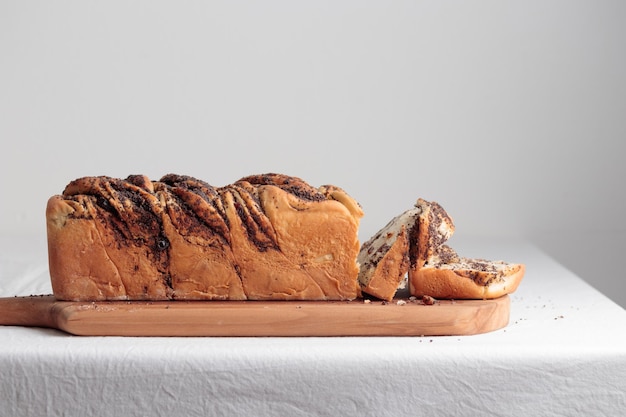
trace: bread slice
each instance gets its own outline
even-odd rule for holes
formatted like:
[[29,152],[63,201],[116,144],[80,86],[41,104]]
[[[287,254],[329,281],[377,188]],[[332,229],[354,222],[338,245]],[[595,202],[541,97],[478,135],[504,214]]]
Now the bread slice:
[[525,273],[525,265],[505,262],[463,257],[459,257],[454,250],[446,245],[442,245],[420,268],[413,268],[409,270],[409,290],[411,295],[419,297],[426,296],[444,299],[491,299],[512,293],[517,289]]
[[405,287],[407,273],[409,266],[409,234],[416,224],[421,212],[420,208],[415,207],[395,217],[386,225],[361,246],[357,260],[360,266],[360,271],[358,277],[360,287],[362,292],[387,301],[392,300],[398,289]]
[[411,264],[411,268],[416,268],[420,267],[429,259],[437,254],[439,250],[453,234],[455,230],[455,226],[453,220],[440,204],[419,198],[414,206],[419,209],[420,213],[417,225],[412,229],[414,230],[410,252]]
[[359,296],[357,255],[359,250],[358,225],[363,214],[358,203],[339,187],[328,186],[318,189],[298,178],[279,174],[253,175],[223,187],[214,187],[194,177],[169,174],[157,182],[139,174],[123,179],[104,177],[86,177],[70,182],[62,194],[50,198],[46,209],[50,272],[54,295],[61,300],[159,300],[176,299],[199,300],[350,300]]

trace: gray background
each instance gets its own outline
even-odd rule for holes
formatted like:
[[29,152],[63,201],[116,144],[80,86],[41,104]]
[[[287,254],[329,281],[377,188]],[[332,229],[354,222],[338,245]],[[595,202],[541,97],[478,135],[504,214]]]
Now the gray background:
[[162,2],[0,1],[0,82],[1,194],[0,232],[4,235],[33,234],[45,239],[44,207],[49,196],[60,192],[70,180],[87,175],[125,176],[140,172],[156,179],[169,172],[194,175],[219,187],[248,174],[272,171],[298,176],[315,185],[331,183],[344,187],[366,210],[360,233],[365,240],[392,217],[410,207],[418,196],[441,203],[453,217],[458,229],[453,239],[471,237],[529,239],[624,307],[626,299],[622,261],[626,247],[624,164],[626,133],[626,1],[524,1],[433,2],[417,1],[265,1]]

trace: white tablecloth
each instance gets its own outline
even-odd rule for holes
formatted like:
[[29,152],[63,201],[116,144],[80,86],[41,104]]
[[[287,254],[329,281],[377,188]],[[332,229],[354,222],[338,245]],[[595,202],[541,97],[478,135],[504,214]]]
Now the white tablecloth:
[[[460,337],[220,338],[156,338],[80,337],[49,329],[0,326],[0,416],[36,415],[117,416],[148,415],[158,416],[189,415],[303,416],[492,415],[573,415],[618,416],[626,410],[626,311],[530,244],[522,242],[468,239],[451,243],[461,254],[527,263],[527,274],[518,291],[511,296],[511,322],[506,328],[486,334]],[[1,238],[0,243],[0,297],[50,293],[45,241],[40,238]]]

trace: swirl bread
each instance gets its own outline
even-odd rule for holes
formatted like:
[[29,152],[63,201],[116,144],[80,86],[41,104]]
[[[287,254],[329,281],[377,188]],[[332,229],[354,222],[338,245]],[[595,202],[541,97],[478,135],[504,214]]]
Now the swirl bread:
[[158,300],[177,299],[200,300],[350,300],[360,295],[357,280],[358,226],[363,213],[357,202],[337,186],[313,187],[298,178],[277,174],[253,175],[219,189],[192,177],[170,174],[155,182],[140,174],[123,179],[100,176],[80,178],[68,184],[63,193],[50,198],[46,209],[50,272],[54,296],[61,300]]

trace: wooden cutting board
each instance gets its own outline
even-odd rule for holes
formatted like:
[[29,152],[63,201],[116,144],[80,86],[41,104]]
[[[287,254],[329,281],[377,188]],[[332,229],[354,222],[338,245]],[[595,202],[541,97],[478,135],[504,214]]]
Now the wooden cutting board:
[[507,296],[492,300],[441,300],[432,305],[426,305],[420,300],[401,299],[390,302],[356,300],[348,302],[334,301],[192,301],[126,302],[122,301],[102,302],[77,302],[57,301],[52,295],[42,296],[0,298],[0,325],[29,326],[55,328],[74,335],[89,336],[415,336],[470,335],[494,331],[508,325],[511,299]]

